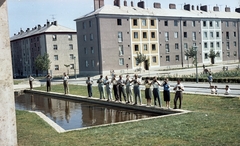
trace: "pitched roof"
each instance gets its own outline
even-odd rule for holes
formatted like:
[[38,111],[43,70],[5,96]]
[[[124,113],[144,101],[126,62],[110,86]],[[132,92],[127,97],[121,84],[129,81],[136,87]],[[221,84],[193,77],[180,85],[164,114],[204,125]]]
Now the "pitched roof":
[[27,31],[22,31],[15,35],[10,38],[10,42],[11,41],[24,38],[40,34],[45,33],[59,33],[63,32],[65,33],[69,32],[72,33],[76,33],[76,31],[72,29],[59,25],[55,24],[51,23],[53,24],[49,24],[49,26],[47,25],[42,26],[44,27],[38,26],[37,26],[30,30],[30,29]]
[[166,17],[172,17],[199,18],[203,18],[201,19],[208,18],[226,18],[239,19],[240,17],[240,13],[234,12],[211,11],[205,12],[206,11],[197,10],[193,10],[189,11],[182,9],[168,9],[160,8],[162,9],[152,8],[145,8],[145,9],[137,7],[123,6],[117,7],[119,6],[104,5],[106,6],[101,7],[101,8],[87,14],[79,18],[75,19],[75,21],[79,20],[80,19],[98,14],[120,15],[137,16],[150,16],[155,17],[153,16]]

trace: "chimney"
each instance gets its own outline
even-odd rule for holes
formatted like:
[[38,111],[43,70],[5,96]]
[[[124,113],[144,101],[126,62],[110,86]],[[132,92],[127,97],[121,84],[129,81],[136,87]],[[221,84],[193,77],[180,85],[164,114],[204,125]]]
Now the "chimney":
[[50,25],[50,23],[47,19],[47,24],[46,24],[48,28]]
[[200,10],[207,12],[208,10],[207,9],[207,5],[202,5],[204,6],[200,6]]
[[145,4],[144,1],[140,1],[140,3],[139,1],[137,5],[139,5],[137,6],[144,9],[145,8]]
[[29,32],[30,28],[27,28],[26,32]]
[[54,20],[53,25],[57,26],[57,21],[55,21]]
[[213,9],[213,11],[219,11],[219,7],[218,6],[214,6]]
[[156,8],[160,9],[161,8],[161,4],[156,2],[154,2],[153,7]]
[[38,25],[38,30],[42,29],[41,28],[41,25]]
[[199,6],[197,6],[197,10],[199,10]]
[[114,0],[114,6],[116,6],[120,7],[120,0]]
[[131,7],[134,7],[133,1],[131,1]]
[[192,6],[192,10],[194,10],[195,9],[193,4]]
[[236,8],[235,11],[235,12],[240,13],[240,8]]
[[128,1],[124,0],[124,6],[127,6],[127,2]]
[[230,12],[230,7],[225,6],[227,7],[225,7],[225,12]]
[[184,6],[184,10],[190,11],[191,9],[190,8],[190,4],[185,4]]
[[171,3],[169,5],[169,9],[176,9],[176,5]]
[[94,0],[94,11],[104,6],[104,0]]

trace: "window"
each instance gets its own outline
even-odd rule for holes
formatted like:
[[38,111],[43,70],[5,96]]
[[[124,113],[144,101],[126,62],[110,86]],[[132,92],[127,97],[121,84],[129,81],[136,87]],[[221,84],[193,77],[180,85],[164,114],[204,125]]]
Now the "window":
[[237,42],[235,41],[233,42],[235,47],[237,46]]
[[69,44],[69,49],[72,50],[73,50],[73,45],[71,44]]
[[155,20],[151,20],[151,26],[155,26]]
[[230,57],[230,52],[227,52],[227,57]]
[[188,44],[186,43],[184,43],[184,49],[188,49]]
[[216,54],[216,57],[220,57],[220,53],[218,51]]
[[178,32],[174,32],[174,38],[178,38]]
[[84,53],[87,54],[87,48],[84,48]]
[[134,39],[138,39],[138,32],[134,32]]
[[184,38],[187,38],[187,32],[184,32]]
[[70,33],[68,36],[68,40],[72,41],[70,40],[72,40],[72,35]]
[[214,36],[213,32],[210,32],[210,38],[214,38]]
[[219,27],[219,21],[216,21],[216,27]]
[[166,53],[169,53],[170,52],[169,48],[169,44],[165,44]]
[[211,20],[209,23],[210,28],[211,27],[213,27],[213,22]]
[[151,38],[155,38],[155,32],[151,32]]
[[74,54],[70,54],[69,56],[72,61],[74,58]]
[[58,55],[54,55],[54,60],[58,60]]
[[87,59],[85,62],[85,67],[88,67],[89,65]]
[[93,39],[93,34],[90,34],[90,41],[94,40]]
[[152,51],[156,51],[156,45],[154,44],[152,44]]
[[55,50],[59,50],[58,49],[57,45],[53,45],[53,49]]
[[152,58],[152,62],[155,63],[157,62],[156,56],[153,56]]
[[229,39],[229,32],[226,32],[226,39]]
[[232,36],[236,37],[236,32],[234,30],[234,35]]
[[139,46],[138,45],[134,45],[134,47],[135,51],[139,51]]
[[207,32],[204,32],[204,38],[208,39],[206,38],[208,38]]
[[119,58],[119,65],[124,65],[124,58]]
[[179,50],[177,49],[179,49],[179,44],[177,43],[175,43],[175,49]]
[[220,42],[216,42],[217,49],[218,48],[220,48]]
[[59,70],[59,65],[55,65],[55,70]]
[[214,48],[214,43],[212,42],[210,42],[210,47],[213,48]]
[[216,38],[219,38],[220,37],[220,33],[218,32],[216,32]]
[[142,19],[142,26],[146,26],[146,19]]
[[185,21],[183,21],[183,26],[187,26],[187,22]]
[[119,45],[119,56],[123,56],[124,54],[123,45]]
[[88,36],[84,35],[83,36],[84,41],[87,41],[87,37]]
[[168,20],[164,21],[164,26],[168,26],[168,21],[166,21]]
[[81,24],[83,25],[83,29],[87,28],[86,27],[86,23],[84,22]]
[[203,27],[206,27],[207,26],[207,22],[205,21],[203,21]]
[[74,69],[74,64],[70,64],[70,69]]
[[118,42],[122,42],[123,40],[122,32],[118,32]]
[[235,26],[236,28],[236,22],[232,22],[234,28]]
[[91,49],[91,53],[94,54],[94,50],[92,46]]
[[138,25],[137,20],[138,19],[133,19],[133,25],[136,26]]
[[196,26],[196,22],[194,21],[192,21],[192,26],[195,27]]
[[52,40],[55,41],[57,40],[57,35],[52,35]]
[[122,25],[122,20],[121,19],[117,19],[117,25]]
[[235,58],[237,55],[237,51],[235,51],[233,55]]
[[204,55],[204,59],[208,59],[208,53],[205,53]]
[[229,22],[227,21],[225,23],[227,28],[228,26],[229,28]]
[[147,38],[147,32],[143,32],[143,38]]
[[170,56],[166,56],[166,62],[170,62]]
[[148,47],[147,44],[145,44],[143,45],[144,51],[148,51]]
[[89,27],[92,27],[92,21],[89,21]]
[[176,55],[175,58],[176,61],[179,61],[179,55]]
[[92,62],[92,67],[95,67],[95,61],[94,60],[90,61]]
[[204,44],[204,48],[208,48],[208,45],[206,41]]
[[228,51],[230,49],[229,42],[226,42],[226,47]]
[[165,32],[165,41],[168,41],[169,39],[169,33],[167,32]]
[[176,20],[174,20],[174,26],[178,26],[178,21]]
[[193,40],[196,40],[196,32],[194,32],[192,34],[193,36]]

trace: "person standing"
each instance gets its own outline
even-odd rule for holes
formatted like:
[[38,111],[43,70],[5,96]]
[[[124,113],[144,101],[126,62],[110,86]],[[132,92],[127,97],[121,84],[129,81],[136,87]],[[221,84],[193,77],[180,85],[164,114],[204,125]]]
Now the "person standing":
[[213,78],[211,72],[208,77],[208,79],[210,87],[212,86]]
[[226,85],[225,90],[224,96],[225,95],[229,95],[230,91],[229,85]]
[[174,109],[177,109],[177,101],[179,98],[179,109],[181,109],[182,101],[183,97],[182,92],[184,91],[184,87],[182,83],[181,85],[181,81],[179,78],[177,81],[177,84],[175,85],[173,90],[175,90],[176,91],[174,101]]
[[46,82],[47,88],[47,92],[51,91],[51,81],[52,77],[48,72],[48,75],[46,77]]
[[89,76],[88,79],[86,81],[88,93],[89,98],[90,97],[92,97],[92,87],[93,81]]
[[159,107],[162,107],[160,96],[160,90],[159,86],[161,86],[161,85],[158,81],[156,76],[155,76],[152,82],[153,86],[153,91],[154,101],[154,105],[157,106],[157,99],[158,101]]
[[112,87],[111,83],[106,75],[104,82],[104,85],[106,85],[106,89],[107,97],[108,98],[107,101],[112,101]]
[[147,106],[151,106],[151,91],[150,86],[151,88],[151,81],[150,83],[148,76],[145,80],[145,97],[147,100]]
[[127,103],[133,103],[132,92],[131,85],[132,87],[131,82],[129,78],[129,75],[126,75],[126,83],[125,81],[126,87],[127,101]]
[[170,84],[168,82],[168,78],[166,78],[164,82],[162,84],[164,90],[163,92],[164,98],[165,103],[166,101],[166,106],[169,110],[170,108]]
[[97,80],[99,92],[100,94],[100,99],[105,99],[104,86],[103,76],[101,75],[100,74],[100,78]]
[[63,80],[64,90],[64,94],[68,94],[69,92],[68,81],[69,77],[65,72],[63,75]]
[[113,89],[114,93],[115,101],[118,101],[119,100],[118,91],[118,84],[116,78],[116,77],[114,74],[113,77],[111,81],[111,82],[113,85]]
[[30,88],[31,91],[33,88],[33,84],[32,84],[34,80],[34,79],[30,74],[29,78],[29,82]]
[[125,83],[124,85],[125,82],[122,78],[121,74],[119,77],[118,84],[119,98],[121,102],[122,100],[122,94],[126,103],[127,102],[126,99],[126,95],[124,89],[124,87]]
[[140,78],[139,80],[138,75],[135,74],[134,78],[135,77],[131,82],[135,83],[134,84],[134,87],[133,88],[135,97],[135,101],[134,105],[137,105],[138,97],[139,99],[139,103],[141,106],[142,102],[141,95],[140,86],[141,82],[140,84]]

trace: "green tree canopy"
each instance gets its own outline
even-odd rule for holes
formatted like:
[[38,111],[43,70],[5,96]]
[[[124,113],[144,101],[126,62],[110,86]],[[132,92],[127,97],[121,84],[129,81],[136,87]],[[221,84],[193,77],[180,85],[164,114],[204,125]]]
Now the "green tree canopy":
[[212,49],[211,49],[209,54],[208,55],[209,58],[211,58],[211,63],[214,64],[215,62],[214,61],[215,57],[219,56],[219,52],[216,52]]
[[196,60],[195,55],[196,57],[196,53],[197,53],[195,48],[193,47],[191,48],[190,48],[186,50],[185,50],[184,54],[185,52],[185,56],[189,57],[187,58],[192,58],[192,63],[193,65]]
[[143,53],[138,52],[136,57],[135,58],[135,59],[139,66],[139,63],[141,67],[141,63],[147,60],[147,59],[146,55],[142,54]]
[[43,56],[39,55],[37,57],[35,60],[35,64],[36,68],[42,71],[47,71],[50,67],[51,62],[49,58],[49,54],[45,53]]

